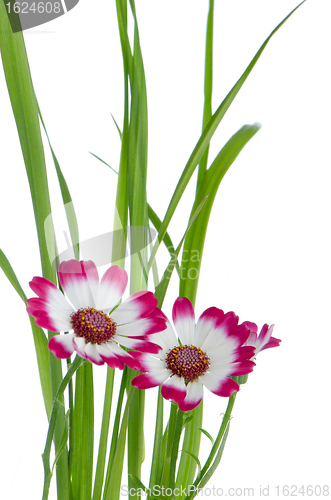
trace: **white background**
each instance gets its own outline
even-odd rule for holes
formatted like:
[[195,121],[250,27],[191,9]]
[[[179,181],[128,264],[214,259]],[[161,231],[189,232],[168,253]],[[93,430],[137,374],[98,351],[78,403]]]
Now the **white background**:
[[[263,126],[230,169],[220,187],[209,225],[196,307],[197,315],[212,304],[260,325],[275,323],[274,335],[283,341],[279,348],[266,351],[258,356],[256,369],[238,395],[229,436],[221,465],[208,487],[237,488],[237,498],[244,496],[244,488],[254,488],[255,498],[260,498],[260,486],[269,488],[269,496],[276,497],[276,485],[328,485],[330,462],[329,358],[330,354],[330,206],[330,55],[331,41],[329,28],[331,9],[328,0],[308,0],[273,38],[221,124],[211,146],[212,159],[227,139],[245,123],[261,122]],[[90,150],[118,169],[120,143],[110,112],[122,123],[122,65],[114,2],[81,0],[78,6],[63,17],[24,33],[35,88],[51,141],[67,181],[79,219],[81,240],[112,230],[116,175],[88,154]],[[149,202],[162,218],[182,170],[200,134],[203,99],[204,40],[208,1],[136,1],[146,73],[149,109]],[[41,457],[47,430],[31,332],[22,301],[1,272],[1,453],[5,462],[0,483],[1,498],[11,500],[26,497],[41,498],[43,472]],[[27,283],[41,272],[28,185],[3,73],[0,80],[1,171],[2,175],[0,247],[8,257],[27,295],[32,296]],[[298,2],[290,0],[215,1],[214,111],[244,70],[268,34]],[[64,249],[61,199],[49,150],[45,146],[54,216],[58,227],[60,249]],[[176,245],[185,231],[194,191],[194,179],[184,197],[169,230]],[[208,392],[205,398],[205,427],[215,438],[225,402]],[[146,407],[150,416],[145,462],[150,462],[150,431],[155,411],[155,389],[148,392]],[[96,394],[102,398],[105,367],[95,368]],[[174,280],[163,309],[169,315],[178,290]],[[97,399],[96,438],[102,401]],[[202,463],[210,445],[204,435]],[[160,271],[167,262],[166,253],[160,252]],[[148,466],[142,475],[147,484]]]

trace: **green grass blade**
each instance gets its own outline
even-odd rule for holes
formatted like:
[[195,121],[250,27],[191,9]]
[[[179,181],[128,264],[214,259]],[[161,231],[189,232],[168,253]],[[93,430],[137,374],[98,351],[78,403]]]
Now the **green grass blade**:
[[111,112],[111,114],[112,118],[118,132],[121,140],[122,140],[122,132],[119,127],[117,123],[117,122],[112,114]]
[[40,109],[38,104],[38,111],[40,119],[46,135],[53,159],[60,187],[63,202],[66,213],[67,220],[73,248],[74,252],[75,259],[79,261],[79,238],[78,223],[72,200],[68,186],[64,177],[58,161],[51,144],[44,121],[43,120]]
[[210,434],[209,432],[204,429],[201,428],[200,430],[210,441],[212,445],[214,444],[214,440]]
[[[169,473],[169,486],[173,491],[175,487],[175,482],[176,466],[178,458],[179,443],[183,428],[183,418],[184,414],[178,407],[177,416],[175,430],[174,434],[173,443],[171,454],[170,466]],[[201,471],[201,466],[200,469]]]
[[12,34],[4,2],[0,2],[0,47],[6,81],[17,128],[30,188],[38,236],[39,245],[42,264],[43,276],[49,279],[55,283],[56,277],[55,272],[52,268],[49,261],[44,229],[44,222],[51,212],[44,153],[38,114],[38,109],[32,82],[25,46],[22,32]]
[[104,479],[105,464],[106,458],[107,446],[109,429],[110,421],[110,417],[113,393],[114,380],[115,370],[108,367],[107,370],[107,377],[104,401],[104,405],[103,412],[98,454],[96,470],[94,483],[93,494],[93,500],[100,500],[101,498]]
[[125,448],[127,428],[128,424],[128,415],[129,409],[135,389],[132,385],[128,394],[125,409],[122,420],[121,427],[116,445],[116,449],[112,463],[112,465],[109,476],[109,480],[106,488],[104,493],[103,500],[120,500],[120,495],[121,481],[123,469],[123,464]]
[[72,493],[74,499],[85,500],[91,500],[92,494],[93,449],[94,433],[94,414],[93,391],[93,372],[92,364],[89,362],[83,365],[76,375],[74,412],[73,425],[73,437],[72,466]]
[[108,166],[112,171],[118,175],[118,172],[106,162],[99,157],[95,154],[91,152],[89,152],[89,153],[101,162]]
[[[218,460],[216,468],[220,460],[225,444],[224,438],[227,433],[229,429],[229,424],[233,408],[237,394],[237,392],[234,392],[228,401],[228,405],[221,424],[220,429],[214,443],[211,451],[200,473],[197,478],[194,482],[194,486],[197,488],[201,483],[205,485],[208,479],[204,482],[204,478],[213,465]],[[213,460],[216,455],[215,461]],[[208,478],[212,476],[210,475]]]
[[57,451],[53,464],[51,473],[53,474],[55,466],[64,450],[66,448],[69,436],[69,418],[70,410],[68,410],[65,416],[65,426],[61,440],[59,445]]
[[207,483],[215,471],[219,464],[222,457],[222,456],[230,428],[230,422],[228,422],[219,448],[215,458],[214,461],[211,466],[208,470],[199,484],[199,488],[203,488]]
[[[160,219],[149,204],[148,205],[148,213],[149,219],[154,226],[157,232],[160,228],[162,223]],[[171,238],[167,231],[164,237],[163,242],[167,249],[171,257],[174,257],[174,251],[175,249]],[[179,276],[180,270],[177,258],[175,261],[175,267],[178,274]]]
[[[57,254],[54,232],[51,217],[51,211],[47,178],[45,159],[36,100],[22,32],[12,33],[4,2],[0,2],[0,47],[6,81],[22,151],[30,189],[37,231],[43,276],[56,284],[56,274],[51,264],[48,251]],[[63,452],[56,466],[58,495],[61,496],[61,500],[69,500],[70,489],[67,458]],[[61,361],[50,355],[49,363],[42,368],[43,373],[50,368],[52,393],[54,397],[62,378]],[[55,433],[55,439],[56,449],[62,437],[65,424],[65,417],[64,408],[62,408],[57,419]],[[44,224],[47,218],[51,230],[46,234]],[[49,332],[50,338],[55,332]],[[39,361],[44,362],[43,355]]]
[[[160,473],[163,469],[162,462],[162,452],[163,430],[163,397],[161,394],[161,389],[159,388],[158,392],[157,409],[155,429],[154,437],[153,454],[151,465],[149,488],[152,490],[154,486],[160,484]],[[148,500],[150,500],[150,496]]]
[[[122,374],[122,378],[119,392],[117,402],[116,412],[113,427],[112,437],[110,449],[109,454],[106,477],[104,487],[104,495],[108,488],[109,481],[110,477],[110,473],[112,469],[113,463],[114,458],[117,446],[120,424],[120,420],[125,391],[127,381],[128,367],[125,367]],[[103,495],[103,500],[105,497]]]
[[[212,116],[212,94],[213,72],[213,42],[214,20],[214,0],[209,0],[209,9],[207,21],[206,39],[205,60],[204,90],[204,106],[203,115],[202,132]],[[200,161],[197,180],[197,190],[202,180],[207,167],[209,147],[208,145]]]
[[12,267],[4,253],[3,253],[1,249],[0,250],[0,266],[2,269],[4,273],[14,288],[23,301],[25,304],[27,299],[27,298],[20,284]]
[[191,411],[192,419],[185,428],[184,438],[182,448],[187,453],[182,453],[179,464],[176,481],[176,487],[191,485],[194,479],[197,463],[193,456],[198,457],[199,453],[201,434],[200,428],[202,427],[203,407],[203,400],[195,409]]
[[[149,204],[147,204],[148,212],[148,216],[150,221],[154,226],[156,230],[157,232],[161,226],[161,221],[160,219],[153,209]],[[166,232],[164,237],[163,242],[169,252],[169,253],[172,258],[174,250],[174,246],[171,238],[168,232]],[[91,155],[110,168],[114,173],[118,174],[118,172],[114,169],[105,161],[93,153],[90,152]],[[176,260],[176,261],[175,265],[178,275],[180,271],[178,261]]]
[[116,0],[116,7],[122,53],[124,72],[124,116],[122,134],[121,138],[122,142],[116,196],[116,208],[114,220],[114,229],[115,235],[113,243],[113,254],[123,255],[123,257],[117,264],[124,269],[125,262],[127,234],[128,216],[128,149],[129,117],[129,76],[132,66],[132,57],[130,44],[127,32],[127,0]]
[[191,456],[197,465],[198,469],[198,474],[200,474],[201,470],[201,464],[197,456],[190,452],[184,449],[182,450],[180,450],[184,453],[186,453]]
[[[48,342],[44,331],[36,325],[33,318],[29,316],[29,318],[32,330],[36,354],[40,380],[45,407],[48,419],[50,418],[52,407],[52,397],[49,358]],[[27,299],[23,290],[12,267],[4,253],[0,250],[0,266],[6,276],[25,304]]]
[[290,17],[306,0],[304,0],[283,19],[265,40],[244,72],[222,102],[207,124],[190,157],[179,180],[170,202],[159,232],[158,238],[155,244],[149,261],[148,270],[150,269],[153,261],[178,204],[185,190],[188,183],[208,146],[213,135],[230,106],[254,67],[271,38]]
[[164,300],[165,296],[170,280],[175,264],[177,261],[179,253],[187,235],[196,218],[199,214],[207,198],[202,200],[190,220],[184,235],[176,249],[172,254],[170,261],[166,269],[160,282],[155,289],[155,296],[158,300],[158,307],[161,308]]
[[219,153],[210,167],[206,172],[197,194],[195,202],[193,206],[192,211],[196,210],[196,206],[208,195],[209,195],[198,219],[193,223],[192,231],[186,236],[183,253],[186,258],[181,267],[183,278],[180,283],[180,295],[188,297],[194,305],[196,296],[201,263],[208,224],[211,211],[220,183],[229,168],[247,143],[257,132],[260,128],[260,124],[244,125],[237,133],[232,136]]
[[[147,101],[147,94],[143,60],[141,52],[139,33],[134,1],[130,0],[131,9],[134,20],[134,45],[132,71],[130,78],[131,99],[129,131],[128,168],[128,193],[130,220],[130,226],[148,227],[147,193],[146,189],[147,177],[148,126]],[[137,259],[137,255],[131,255],[130,290],[131,293],[141,290],[146,289],[147,284],[144,278],[142,268]],[[143,231],[140,235],[136,235],[134,244],[142,248],[140,260],[145,264],[147,260],[147,232]],[[133,475],[139,476],[132,470]],[[137,242],[138,237],[142,240]]]
[[[76,356],[75,360],[69,368],[65,376],[59,386],[55,396],[51,414],[45,447],[42,457],[44,468],[44,487],[42,500],[47,500],[49,492],[50,483],[52,475],[52,471],[50,467],[50,456],[52,443],[59,411],[63,405],[62,400],[64,391],[71,380],[74,374],[86,361],[78,356]],[[61,440],[62,442],[63,435],[62,434]],[[61,441],[59,445],[63,445]]]

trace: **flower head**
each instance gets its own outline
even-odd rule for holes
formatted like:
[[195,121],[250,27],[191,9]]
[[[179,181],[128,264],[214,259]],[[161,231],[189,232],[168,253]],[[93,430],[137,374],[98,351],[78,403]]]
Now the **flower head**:
[[272,336],[274,325],[269,326],[266,324],[264,324],[261,330],[259,335],[257,335],[258,328],[256,324],[247,321],[243,323],[249,328],[250,332],[249,336],[244,345],[247,346],[253,346],[255,349],[254,357],[260,352],[265,349],[279,346],[281,341],[281,340],[276,338]]
[[[250,373],[255,365],[250,359],[254,354],[254,347],[242,346],[251,332],[246,325],[238,325],[238,317],[232,312],[226,313],[215,307],[208,308],[200,317],[196,325],[193,306],[187,298],[178,298],[174,303],[172,316],[177,335],[167,319],[167,330],[154,334],[152,340],[162,347],[160,352],[152,356],[145,353],[135,353],[131,354],[140,362],[140,371],[147,372],[136,376],[131,383],[141,389],[145,389],[162,385],[161,392],[165,399],[170,399],[178,403],[179,408],[183,411],[189,411],[198,406],[203,397],[203,386],[218,396],[228,397],[239,390],[239,384],[229,377]],[[155,315],[159,314],[166,319],[162,313],[156,310]]]
[[138,368],[137,360],[120,346],[156,354],[161,348],[148,340],[145,336],[164,330],[166,326],[165,320],[159,316],[151,315],[158,303],[152,292],[144,291],[132,294],[117,307],[127,286],[128,277],[126,271],[116,266],[110,267],[104,274],[100,282],[95,264],[91,261],[82,261],[70,260],[60,264],[58,273],[61,286],[67,297],[50,281],[41,277],[34,277],[29,286],[39,297],[27,300],[27,312],[35,318],[35,323],[39,326],[55,332],[73,332],[62,335],[54,335],[49,342],[49,349],[59,358],[69,358],[75,350],[79,355],[98,365],[102,365],[106,362],[110,367],[123,369],[125,364],[133,368]]

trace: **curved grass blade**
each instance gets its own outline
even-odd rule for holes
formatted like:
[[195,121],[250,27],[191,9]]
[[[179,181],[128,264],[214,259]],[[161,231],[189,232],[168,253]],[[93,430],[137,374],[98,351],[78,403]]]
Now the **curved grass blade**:
[[75,400],[73,412],[74,416],[72,420],[73,445],[72,456],[72,465],[71,469],[72,475],[72,493],[74,499],[85,500],[91,500],[92,494],[93,453],[94,439],[94,409],[93,370],[92,363],[88,362],[76,373],[75,394]]
[[214,440],[210,434],[209,432],[202,428],[198,429],[210,440],[212,445],[214,444]]
[[20,284],[12,267],[7,258],[1,249],[0,250],[0,266],[2,269],[4,273],[14,288],[23,301],[25,304],[27,299],[27,298]]
[[[43,452],[42,457],[44,468],[44,486],[42,500],[47,500],[48,497],[50,484],[52,476],[52,471],[50,467],[50,455],[52,443],[56,425],[56,422],[59,410],[63,406],[61,401],[64,391],[72,378],[74,374],[85,361],[77,355],[74,361],[68,370],[66,374],[58,388],[54,401],[51,414],[45,447]],[[63,435],[62,434],[61,440],[62,442]]]
[[[45,407],[48,419],[50,418],[52,407],[52,400],[51,383],[50,372],[49,357],[48,342],[44,331],[36,325],[33,318],[29,316],[31,326],[33,335],[38,367],[39,375]],[[4,253],[0,250],[0,266],[8,279],[25,304],[27,299],[25,294],[20,284],[12,267]]]
[[[56,284],[56,273],[52,267],[48,252],[50,250],[56,254],[56,242],[54,236],[45,160],[36,99],[22,32],[12,33],[4,2],[0,2],[0,47],[7,87],[16,124],[29,184],[37,231],[42,270],[43,276]],[[67,457],[62,453],[56,467],[57,485],[58,494],[62,500],[69,500],[70,483]],[[47,363],[42,355],[38,361],[44,364],[40,373],[50,370],[52,395],[54,396],[62,379],[62,373],[61,360],[52,357]],[[65,420],[64,408],[59,412],[55,432],[55,443],[56,451],[62,437]],[[45,343],[42,336],[34,335],[35,342],[42,342],[43,344],[37,348],[37,352],[43,351]],[[46,237],[44,224],[47,218],[52,229],[50,234],[51,238]],[[55,333],[49,331],[49,338]]]
[[70,410],[68,410],[65,416],[65,427],[63,433],[63,435],[58,448],[53,464],[51,472],[52,476],[53,475],[55,466],[58,461],[60,456],[65,449],[68,441],[69,435],[69,418]]
[[203,488],[207,483],[215,471],[219,464],[222,457],[222,456],[230,428],[230,420],[227,425],[219,448],[213,463],[206,473],[203,477],[199,484],[199,488]]
[[56,275],[50,264],[44,229],[44,222],[51,212],[45,160],[38,114],[38,109],[32,82],[25,46],[22,32],[12,33],[4,2],[0,2],[0,47],[7,87],[17,128],[30,188],[37,230],[43,275],[56,284]]
[[[200,185],[192,210],[194,212],[196,206],[208,195],[208,199],[199,217],[195,222],[191,232],[186,236],[184,247],[184,251],[187,258],[183,261],[181,269],[183,273],[183,278],[180,283],[180,295],[188,297],[194,305],[195,302],[202,256],[209,219],[213,204],[221,181],[229,168],[247,143],[256,133],[260,128],[260,124],[244,125],[237,133],[232,136],[219,153],[210,167],[205,173],[204,179]],[[193,258],[193,251],[199,258]]]
[[[229,432],[230,422],[228,422],[219,448],[214,461],[211,466],[198,484],[193,490],[190,494],[185,497],[185,500],[193,500],[197,495],[201,489],[203,489],[213,475],[219,464],[221,459]],[[199,472],[198,476],[202,473]]]
[[[235,391],[229,399],[225,414],[224,414],[220,429],[214,443],[211,451],[200,473],[195,480],[193,485],[196,491],[201,484],[203,479],[211,468],[213,463],[217,463],[212,473],[213,473],[217,466],[221,458],[225,444],[224,437],[228,433],[229,429],[229,424],[233,408],[237,394]],[[202,483],[206,484],[207,480]],[[190,494],[187,499],[190,498]],[[193,494],[192,498],[195,496]],[[216,457],[214,461],[215,455]]]
[[161,308],[163,303],[164,299],[169,283],[176,261],[177,263],[179,253],[184,242],[187,234],[190,229],[196,218],[199,214],[207,199],[208,194],[201,202],[195,211],[191,219],[190,220],[186,230],[180,242],[175,251],[172,255],[172,257],[167,267],[159,284],[155,289],[154,295],[158,300],[158,307]]
[[[163,434],[163,397],[161,394],[161,390],[159,387],[158,393],[157,408],[155,430],[154,437],[153,454],[152,458],[150,475],[149,486],[150,490],[152,490],[154,486],[160,484],[160,472],[163,468],[162,448]],[[152,500],[152,496],[148,496],[148,500]]]
[[68,186],[64,177],[58,161],[51,144],[44,121],[43,120],[40,109],[37,102],[39,116],[45,132],[51,152],[56,170],[57,175],[60,187],[62,198],[66,213],[67,220],[73,248],[74,252],[75,259],[79,261],[79,238],[78,223],[72,200],[69,190]]
[[127,399],[125,410],[123,416],[120,430],[116,445],[116,450],[114,455],[107,485],[103,496],[103,500],[119,500],[120,496],[120,491],[122,474],[123,470],[123,464],[125,448],[129,409],[135,389],[132,385],[128,394]]
[[222,102],[207,124],[196,145],[182,173],[170,202],[161,226],[158,237],[153,249],[148,266],[148,272],[150,269],[153,261],[174,213],[184,191],[195,170],[208,146],[213,135],[224,116],[238,93],[254,67],[271,38],[290,17],[306,0],[304,0],[283,19],[270,34],[261,46],[244,72]]
[[192,457],[196,463],[198,467],[198,475],[200,475],[201,471],[201,464],[197,456],[194,454],[184,449],[182,450],[180,450],[184,453],[186,453]]
[[108,437],[110,424],[110,418],[113,395],[113,391],[115,370],[107,366],[107,376],[103,410],[101,430],[100,434],[98,455],[93,490],[93,500],[100,500],[101,498],[102,490],[104,482],[104,476],[107,448]]
[[[157,231],[158,231],[161,226],[161,221],[160,219],[151,206],[149,204],[147,205],[148,209],[148,215],[149,219],[154,226]],[[174,250],[174,246],[170,236],[167,231],[164,237],[163,242],[172,257],[172,255]],[[118,175],[118,172],[110,166],[107,162],[103,160],[92,152],[90,152],[90,154],[110,168],[112,171]],[[178,262],[176,259],[175,265],[178,276],[180,271]]]
[[[202,132],[212,116],[212,91],[213,69],[213,39],[214,17],[214,0],[209,0],[209,9],[207,21],[206,37],[205,60],[204,90],[204,106],[203,115]],[[209,145],[208,145],[202,157],[199,165],[197,181],[197,190],[202,180],[205,172],[207,168]]]
[[106,162],[99,157],[95,154],[91,152],[89,152],[89,153],[101,162],[108,166],[112,171],[118,175],[118,172]]
[[121,139],[122,141],[122,133],[112,113],[111,114],[112,118],[118,132]]

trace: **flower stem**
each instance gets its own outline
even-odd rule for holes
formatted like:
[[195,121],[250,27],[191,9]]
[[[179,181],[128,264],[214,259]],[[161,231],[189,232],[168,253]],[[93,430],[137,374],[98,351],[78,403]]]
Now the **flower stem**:
[[[163,397],[161,393],[161,389],[159,388],[158,394],[157,409],[155,429],[154,440],[153,455],[152,459],[150,476],[149,487],[152,492],[154,486],[160,484],[160,470],[162,470],[162,452],[163,430]],[[146,499],[149,500],[149,498]]]
[[[177,404],[171,403],[170,415],[168,425],[168,430],[166,450],[161,481],[160,485],[166,488],[170,486],[170,476],[171,464],[172,452],[174,444],[175,433],[178,407]],[[178,451],[178,444],[177,449]]]
[[115,455],[118,438],[118,435],[120,423],[120,419],[125,391],[127,378],[127,368],[125,368],[122,377],[118,398],[113,430],[111,445],[109,455],[107,470],[105,482],[103,499],[105,499],[105,493],[108,487],[113,460]]
[[199,453],[201,434],[203,411],[203,400],[195,409],[191,411],[192,420],[186,425],[185,430],[184,439],[182,449],[186,451],[186,453],[182,453],[178,469],[176,481],[176,487],[186,486],[192,484],[197,464],[190,454],[194,455],[198,458]]
[[106,456],[108,436],[109,431],[110,415],[112,402],[115,370],[108,367],[107,372],[107,376],[103,412],[101,429],[100,436],[99,447],[96,470],[94,483],[93,496],[93,500],[100,500],[101,498],[104,479],[104,475]]
[[42,455],[43,462],[45,475],[43,495],[41,500],[47,500],[52,473],[50,466],[50,454],[53,437],[55,430],[57,421],[58,411],[63,405],[61,398],[65,389],[76,371],[85,361],[77,355],[74,361],[68,370],[67,373],[60,384],[56,393],[54,400],[51,416],[50,415],[49,427],[44,451]]
[[225,414],[224,415],[220,429],[212,448],[212,449],[198,477],[194,483],[195,488],[184,500],[192,500],[196,496],[199,485],[206,484],[203,480],[212,464],[214,458],[217,453],[222,442],[223,437],[228,429],[228,426],[230,421],[233,408],[237,393],[236,391],[229,399]]
[[108,482],[105,487],[104,496],[103,495],[104,500],[119,500],[120,496],[121,481],[123,469],[123,464],[126,438],[128,422],[128,415],[131,402],[136,388],[131,385],[128,394],[125,409],[122,420],[121,426],[116,445],[116,449],[114,455],[110,469]]

